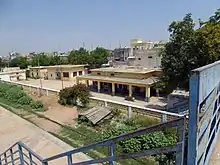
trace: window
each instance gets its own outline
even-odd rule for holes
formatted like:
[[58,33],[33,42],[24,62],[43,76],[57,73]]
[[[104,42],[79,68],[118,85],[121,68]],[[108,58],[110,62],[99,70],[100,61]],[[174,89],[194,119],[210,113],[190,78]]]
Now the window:
[[77,76],[77,72],[73,72],[73,77]]
[[114,76],[114,74],[111,74],[111,76]]
[[141,60],[141,58],[138,58],[138,60]]
[[63,72],[63,77],[69,77],[69,72]]
[[97,73],[97,75],[102,75],[99,73]]
[[152,56],[147,57],[150,58],[152,58]]
[[79,71],[79,75],[82,75],[82,71]]

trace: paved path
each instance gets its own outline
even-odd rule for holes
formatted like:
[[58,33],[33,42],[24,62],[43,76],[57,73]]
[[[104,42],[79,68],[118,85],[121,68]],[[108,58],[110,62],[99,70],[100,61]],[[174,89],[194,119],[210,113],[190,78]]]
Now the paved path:
[[[22,141],[23,142],[34,151],[44,158],[45,158],[67,151],[72,150],[73,148],[55,137],[45,131],[41,130],[41,129],[25,120],[5,109],[1,107],[0,108],[0,153],[4,152],[5,150],[18,141]],[[82,153],[73,156],[74,163],[75,162],[77,162],[90,159],[88,156]],[[63,165],[67,164],[66,158],[62,159],[64,158],[60,159],[50,163],[50,164],[57,165]]]

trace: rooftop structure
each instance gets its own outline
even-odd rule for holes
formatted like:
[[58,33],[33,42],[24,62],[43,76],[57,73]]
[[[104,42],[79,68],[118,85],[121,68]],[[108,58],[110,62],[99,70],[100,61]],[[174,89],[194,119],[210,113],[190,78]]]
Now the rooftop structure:
[[86,75],[77,76],[76,79],[77,79],[77,83],[84,82],[89,86],[90,85],[91,89],[94,90],[94,88],[97,92],[101,92],[108,93],[114,95],[116,94],[133,97],[133,96],[137,98],[144,99],[148,102],[150,101],[151,93],[150,94],[151,88],[151,86],[158,82],[159,81],[159,77],[162,75],[162,71],[159,69],[145,69],[141,67],[108,67],[106,68],[92,69],[90,74]]

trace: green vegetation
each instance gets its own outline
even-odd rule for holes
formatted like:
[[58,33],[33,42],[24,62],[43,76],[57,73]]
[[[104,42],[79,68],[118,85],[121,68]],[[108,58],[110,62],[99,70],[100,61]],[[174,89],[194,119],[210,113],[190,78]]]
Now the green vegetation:
[[84,107],[85,106],[89,103],[90,93],[88,87],[84,84],[77,84],[71,87],[67,87],[63,89],[59,92],[59,100],[58,102],[62,105],[79,105],[79,101],[80,103],[80,105]]
[[220,40],[220,9],[213,15],[215,16],[210,17],[208,21],[200,22],[199,28],[196,28],[196,25],[192,18],[192,14],[188,14],[180,21],[175,21],[171,23],[168,30],[170,34],[170,38],[168,43],[166,44],[164,49],[161,53],[162,57],[162,68],[164,73],[164,77],[162,78],[163,82],[161,84],[161,88],[165,88],[168,92],[177,87],[188,89],[189,87],[189,83],[190,71],[194,69],[208,64],[220,59],[220,46],[219,48]]
[[68,64],[68,61],[58,56],[48,56],[42,53],[40,53],[33,57],[32,61],[30,61],[30,64],[33,66],[38,66],[38,64],[41,66],[48,66],[55,65]]
[[26,69],[28,67],[29,63],[26,57],[19,57],[12,59],[9,63],[9,67],[20,67],[22,69]]
[[101,67],[101,65],[107,63],[108,61],[108,59],[107,58],[109,54],[108,50],[105,49],[100,47],[98,47],[94,50],[89,52],[89,51],[83,48],[78,49],[80,50],[75,50],[71,51],[67,58],[67,59],[57,56],[49,56],[42,54],[44,53],[37,54],[37,55],[33,57],[32,61],[29,63],[33,66],[38,66],[38,64],[41,66],[59,65],[64,64],[71,64],[75,65],[84,64],[89,64],[90,67],[93,68]]
[[10,105],[15,108],[21,108],[27,110],[40,111],[44,111],[44,109],[43,105],[40,101],[36,101],[34,100],[23,91],[22,87],[20,87],[8,84],[2,83],[0,83],[0,102],[6,103],[6,104]]
[[70,64],[75,64],[73,65],[80,64],[90,64],[88,65],[92,68],[96,68],[101,67],[101,65],[106,63],[108,62],[108,58],[107,60],[109,54],[108,50],[105,49],[100,47],[97,47],[96,49],[90,52],[83,48],[81,48],[78,50],[73,50],[68,57],[68,60]]

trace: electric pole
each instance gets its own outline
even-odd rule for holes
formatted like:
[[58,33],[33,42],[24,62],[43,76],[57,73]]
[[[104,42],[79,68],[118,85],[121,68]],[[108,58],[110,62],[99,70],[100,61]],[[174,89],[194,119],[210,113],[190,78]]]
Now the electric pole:
[[38,70],[40,82],[40,86],[39,95],[41,98],[42,94],[42,86],[41,73],[40,68],[39,59],[40,57],[38,53]]

